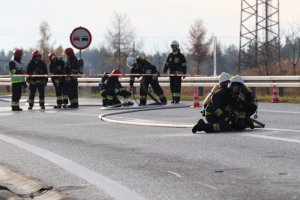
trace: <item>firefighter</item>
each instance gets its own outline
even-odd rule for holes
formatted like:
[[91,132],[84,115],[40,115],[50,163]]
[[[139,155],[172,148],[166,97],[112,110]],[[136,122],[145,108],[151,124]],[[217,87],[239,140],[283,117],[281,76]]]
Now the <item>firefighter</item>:
[[120,70],[116,69],[114,69],[109,77],[107,77],[102,86],[102,91],[101,96],[103,97],[105,104],[104,102],[104,106],[120,106],[122,105],[119,99],[118,100],[118,96],[123,96],[121,97],[127,98],[131,96],[131,93],[124,88],[119,81],[119,78],[122,74]]
[[[45,86],[47,85],[48,79],[48,71],[45,63],[41,59],[41,55],[39,51],[36,50],[32,52],[32,58],[29,63],[27,67],[27,71],[25,72],[30,76],[26,79],[29,84],[29,90],[30,92],[28,101],[29,105],[28,109],[30,110],[33,108],[36,89],[38,89],[39,95],[39,102],[41,109],[45,109]],[[41,76],[31,76],[29,75],[43,75]]]
[[[148,91],[149,86],[150,84],[156,94],[159,98],[160,102],[160,104],[167,104],[167,100],[161,87],[159,84],[158,79],[159,74],[155,66],[153,65],[143,57],[142,56],[138,56],[135,58],[131,56],[130,55],[127,59],[127,66],[132,69],[131,70],[131,74],[145,74],[142,78],[140,82],[140,101],[139,106],[146,106]],[[131,91],[135,80],[136,76],[130,76],[129,90]]]
[[230,83],[231,75],[225,72],[222,72],[219,77],[219,83],[215,85],[205,99],[204,98],[203,105],[203,110],[200,112],[204,115],[202,116],[205,116],[205,110],[208,104],[211,99],[211,96],[217,91],[222,88],[227,88],[227,85]]
[[12,89],[12,98],[11,103],[12,111],[22,111],[22,110],[19,106],[19,101],[21,97],[22,93],[22,87],[26,88],[27,87],[26,83],[25,76],[13,76],[14,75],[20,75],[25,74],[25,68],[23,63],[21,63],[21,60],[23,55],[23,51],[20,49],[16,49],[13,54],[12,60],[9,63],[9,71],[12,76],[11,77]]
[[232,77],[228,86],[232,94],[234,107],[233,107],[236,120],[233,124],[233,128],[236,130],[243,130],[248,127],[252,129],[254,128],[254,125],[250,118],[256,111],[258,106],[257,105],[256,97],[255,96],[249,88],[245,85],[243,80],[241,76],[237,75],[237,76]]
[[[172,51],[173,52],[168,55],[163,72],[165,73],[169,70],[170,75],[171,74],[186,74],[187,68],[186,60],[185,56],[181,53],[179,48],[179,44],[175,39],[171,44]],[[181,77],[182,76],[170,76],[170,88],[172,96],[172,100],[171,103],[178,103],[180,102],[181,92],[181,86],[182,78],[185,78],[185,76]]]
[[[105,86],[107,81],[105,81],[109,78],[108,74],[109,74],[108,72],[104,72],[103,76],[99,84],[99,88],[100,94],[102,97],[104,96],[102,95],[105,90]],[[106,101],[108,100],[105,98],[102,98],[102,104],[103,106],[107,106]]]
[[73,49],[71,48],[66,48],[64,52],[67,58],[67,62],[65,64],[66,73],[68,76],[67,75],[66,80],[68,91],[68,95],[70,102],[70,106],[69,104],[68,108],[78,108],[79,104],[78,103],[78,80],[77,80],[80,73],[80,64],[77,58],[74,53]]
[[65,65],[65,63],[62,58],[55,55],[55,53],[49,53],[48,56],[50,62],[49,69],[51,75],[55,75],[51,77],[52,82],[54,86],[57,100],[56,101],[57,104],[55,105],[54,106],[55,109],[60,108],[66,108],[68,103],[68,99],[66,83],[65,85],[64,80],[65,82],[64,76],[56,76],[66,74]]

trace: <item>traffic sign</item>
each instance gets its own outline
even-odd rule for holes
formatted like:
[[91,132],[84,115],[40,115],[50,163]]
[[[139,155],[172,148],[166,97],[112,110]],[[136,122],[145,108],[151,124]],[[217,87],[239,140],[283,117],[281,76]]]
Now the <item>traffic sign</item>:
[[92,36],[88,29],[87,29],[83,27],[78,27],[74,29],[70,35],[70,41],[72,45],[76,48],[80,50],[87,48],[90,44],[92,40]]

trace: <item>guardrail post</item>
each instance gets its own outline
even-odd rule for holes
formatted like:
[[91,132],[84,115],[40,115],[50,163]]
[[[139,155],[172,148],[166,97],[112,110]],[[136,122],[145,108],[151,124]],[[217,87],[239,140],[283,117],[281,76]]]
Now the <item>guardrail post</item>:
[[199,96],[203,96],[204,95],[203,88],[204,87],[198,87],[198,92]]
[[279,87],[279,96],[282,96],[280,97],[284,96],[284,88],[283,87]]

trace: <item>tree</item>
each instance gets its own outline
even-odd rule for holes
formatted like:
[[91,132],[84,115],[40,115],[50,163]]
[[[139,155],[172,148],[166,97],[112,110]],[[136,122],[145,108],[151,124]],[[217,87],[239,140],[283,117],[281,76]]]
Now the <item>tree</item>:
[[191,25],[189,32],[189,36],[191,48],[189,48],[189,51],[191,55],[191,57],[195,62],[197,66],[197,70],[196,73],[199,74],[200,74],[200,65],[209,55],[209,48],[212,42],[212,38],[211,36],[207,42],[205,42],[206,32],[207,34],[207,32],[201,19],[197,19],[194,23],[195,24]]
[[292,27],[290,28],[290,32],[286,37],[286,43],[282,51],[283,55],[284,58],[288,60],[288,61],[292,66],[293,71],[293,75],[296,75],[296,66],[298,65],[300,58],[300,30],[299,26],[297,30],[296,30]]
[[47,22],[43,21],[40,25],[39,29],[41,37],[41,38],[38,42],[37,47],[40,52],[42,56],[42,60],[45,60],[43,61],[48,62],[48,53],[54,48],[49,45],[50,36],[51,38],[50,28]]
[[114,52],[114,59],[115,61],[116,59],[118,68],[121,69],[121,65],[125,65],[125,61],[126,57],[132,49],[134,47],[135,39],[135,34],[134,30],[130,27],[130,22],[128,16],[125,14],[121,14],[114,12],[114,17],[112,21],[112,29],[108,29],[106,36],[106,38],[109,44],[113,50]]

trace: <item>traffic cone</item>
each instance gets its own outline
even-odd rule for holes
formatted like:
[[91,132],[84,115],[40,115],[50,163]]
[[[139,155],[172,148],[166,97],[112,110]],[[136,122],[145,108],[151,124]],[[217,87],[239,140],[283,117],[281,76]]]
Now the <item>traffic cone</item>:
[[199,98],[199,96],[198,89],[194,89],[194,100],[193,107],[200,107]]
[[272,103],[279,103],[280,102],[279,100],[279,96],[278,87],[277,89],[276,85],[274,85],[272,91]]

